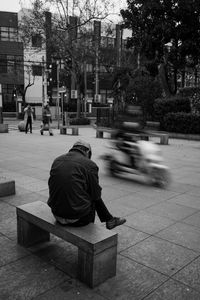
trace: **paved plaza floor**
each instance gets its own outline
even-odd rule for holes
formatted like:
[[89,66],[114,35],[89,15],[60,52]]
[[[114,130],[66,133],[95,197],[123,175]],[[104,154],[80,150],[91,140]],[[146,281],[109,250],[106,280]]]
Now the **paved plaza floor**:
[[[38,129],[34,129],[32,134],[12,130],[8,133],[0,134],[0,176],[15,180],[16,188],[15,195],[0,198],[0,300],[7,300],[45,300],[61,300],[65,299],[74,300],[86,300],[90,299],[99,300],[137,300],[141,299],[150,300],[200,300],[200,142],[174,139],[169,139],[169,145],[160,146],[166,163],[170,168],[172,176],[172,184],[164,190],[146,184],[133,176],[128,178],[113,178],[109,176],[99,156],[106,152],[106,147],[109,143],[110,139],[97,139],[93,128],[82,127],[79,131],[79,136],[60,135],[59,130],[54,129],[54,136],[49,136],[46,131],[42,137]],[[117,275],[94,289],[89,288],[76,279],[77,265],[77,248],[52,235],[50,241],[31,248],[24,248],[17,245],[16,216],[16,206],[39,200],[46,202],[48,197],[48,188],[47,183],[52,162],[58,156],[68,151],[74,142],[80,138],[90,142],[93,150],[93,159],[99,166],[100,183],[103,189],[102,195],[106,204],[114,215],[126,217],[127,223],[114,229],[118,234]]]

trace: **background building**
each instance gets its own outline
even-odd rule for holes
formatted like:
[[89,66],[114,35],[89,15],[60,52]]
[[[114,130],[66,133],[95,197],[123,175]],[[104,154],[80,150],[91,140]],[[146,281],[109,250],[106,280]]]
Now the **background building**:
[[2,91],[3,111],[11,111],[15,112],[17,105],[17,98],[21,91],[24,87],[24,83],[23,60],[24,62],[23,44],[19,41],[18,34],[18,17],[17,13],[7,12],[0,12],[0,83],[2,87]]

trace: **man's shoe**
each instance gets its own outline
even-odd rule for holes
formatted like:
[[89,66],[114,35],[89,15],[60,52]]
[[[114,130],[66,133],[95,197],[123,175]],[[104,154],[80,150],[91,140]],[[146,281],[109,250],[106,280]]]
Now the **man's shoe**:
[[41,132],[40,132],[42,136],[43,134],[42,130]]
[[110,230],[111,229],[115,228],[117,226],[124,224],[126,221],[126,219],[115,217],[112,218],[112,219],[106,222],[106,228]]

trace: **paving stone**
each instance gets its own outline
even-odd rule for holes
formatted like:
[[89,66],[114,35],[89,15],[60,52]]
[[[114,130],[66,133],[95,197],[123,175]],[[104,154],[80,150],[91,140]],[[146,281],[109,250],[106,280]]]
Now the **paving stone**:
[[115,200],[114,204],[115,203],[120,203],[124,205],[125,206],[132,206],[138,209],[141,209],[149,207],[153,205],[161,202],[161,199],[155,199],[147,197],[142,196],[141,194],[137,192],[134,192],[128,195]]
[[88,289],[88,288],[84,286],[84,287],[79,286],[73,287],[67,282],[63,284],[62,284],[57,287],[54,288],[38,297],[34,298],[34,300],[47,300],[45,299],[52,300],[62,300],[66,299],[73,300],[105,300],[105,298],[103,296],[99,295],[94,291],[92,289]]
[[16,215],[16,208],[8,204],[3,201],[0,201],[0,221],[6,220],[9,217],[13,217],[13,219]]
[[10,240],[6,237],[2,235],[0,235],[0,250],[1,248],[0,255],[0,267],[4,265],[19,259],[25,256],[30,255],[30,252],[29,252],[23,248],[17,245],[16,244],[16,243]]
[[175,273],[199,255],[198,253],[188,249],[158,238],[154,237],[150,237],[146,239],[131,247],[125,250],[120,253],[125,256],[143,264],[151,268],[169,276]]
[[196,300],[200,299],[200,294],[196,291],[194,290],[190,287],[180,283],[171,279],[170,280],[166,282],[162,285],[156,290],[149,295],[149,296],[144,299],[146,300]]
[[69,280],[69,277],[62,272],[55,269],[55,267],[41,260],[35,256],[31,255],[9,264],[4,266],[0,267],[0,291],[1,299],[11,300],[16,299],[24,299],[29,300],[46,291],[51,289],[61,283],[65,281]]
[[67,274],[75,278],[77,277],[77,267],[78,251],[77,247],[73,246],[73,245],[66,242],[64,242],[60,238],[58,242],[57,239],[52,239],[52,234],[51,237],[51,241],[49,242],[43,243],[37,246],[29,248],[29,250],[34,252],[34,254],[46,261],[50,263]]
[[147,213],[155,214],[156,215],[165,217],[169,218],[173,220],[180,220],[196,212],[196,209],[191,208],[186,206],[175,204],[177,203],[173,203],[165,201],[165,202],[160,203],[152,206],[144,210]]
[[27,203],[31,203],[31,202],[40,200],[41,201],[47,202],[47,199],[49,198],[42,196],[42,195],[35,192],[30,192],[25,194],[19,195],[15,195],[15,197],[6,197],[4,201],[9,204],[13,205],[14,206],[19,206]]
[[147,238],[149,235],[145,233],[139,231],[124,225],[125,226],[119,226],[114,229],[114,231],[118,233],[118,244],[117,248],[118,252],[120,252],[125,249],[130,247]]
[[[142,300],[146,299],[179,300],[199,299],[199,258],[190,262],[191,249],[199,252],[200,239],[199,220],[200,173],[199,156],[200,142],[171,139],[169,146],[162,146],[163,155],[172,173],[172,184],[165,190],[150,186],[126,174],[122,177],[116,178],[109,176],[103,162],[99,160],[99,155],[105,152],[106,148],[111,142],[107,139],[99,140],[95,138],[95,130],[91,128],[80,128],[80,137],[91,143],[93,151],[93,160],[99,165],[100,177],[100,183],[103,187],[103,198],[113,214],[129,215],[127,223],[114,229],[119,235],[117,276],[112,278],[94,290],[89,289],[77,280],[69,278],[66,272],[75,277],[77,256],[72,246],[51,235],[51,242],[41,244],[31,248],[22,250],[34,253],[24,257],[16,244],[16,217],[15,206],[19,203],[34,201],[37,197],[45,203],[48,196],[48,179],[50,167],[54,159],[59,155],[69,150],[78,137],[70,136],[61,136],[58,130],[54,130],[54,137],[45,136],[41,137],[39,130],[34,130],[33,135],[26,135],[15,131],[1,137],[0,166],[0,173],[9,178],[17,179],[15,196],[2,197],[0,204],[0,238],[8,251],[7,256],[3,257],[4,265],[0,267],[0,298],[13,300],[58,299],[84,299],[111,300],[116,299],[127,300]],[[136,248],[137,261],[120,255],[121,251]],[[157,238],[148,235],[154,233],[158,236],[158,229],[165,240],[160,244],[152,241]],[[166,267],[166,274],[172,274],[173,280],[157,271]],[[175,275],[170,269],[173,263],[178,271]],[[186,214],[192,211],[198,211],[191,216]],[[176,225],[168,221],[179,221]],[[97,217],[96,222],[101,223]],[[148,256],[148,251],[153,253]],[[43,269],[47,269],[47,275]],[[186,247],[184,252],[182,247]],[[180,258],[178,253],[180,248]],[[147,243],[148,239],[152,242]],[[171,242],[174,246],[170,247]],[[146,263],[149,267],[142,263]]]
[[111,201],[107,203],[107,207],[112,214],[112,215],[117,216],[124,217],[133,213],[137,211],[138,210],[137,208],[132,206],[133,205],[124,205],[120,198],[120,201]]
[[[176,274],[175,273],[174,278],[186,284],[195,289],[200,293],[200,257],[199,257],[193,261],[181,270]],[[199,300],[200,298],[200,297],[198,298]]]
[[110,187],[104,187],[104,189],[102,191],[102,197],[105,201],[105,202],[116,199],[123,197],[129,194],[130,194],[130,192],[120,189],[119,189],[116,187],[111,186],[113,187],[108,186]]
[[[194,196],[188,193],[184,193],[184,194],[177,196],[169,200],[171,202],[183,205],[196,209],[200,210],[200,205],[199,196]],[[199,181],[200,183],[200,178]]]
[[158,236],[169,241],[173,242],[186,247],[193,250],[200,252],[200,232],[199,228],[185,224],[181,223],[177,223],[173,225],[172,225],[156,234]]
[[198,211],[199,212],[195,213],[192,215],[182,220],[180,221],[189,225],[194,225],[192,226],[200,227],[200,212]]
[[124,300],[122,299],[131,300],[137,300],[141,299],[155,289],[162,283],[167,279],[167,277],[142,265],[127,258],[119,256],[118,254],[117,274],[115,277],[108,280],[95,289],[95,291],[103,296],[107,299]]
[[143,232],[151,234],[154,234],[159,231],[169,226],[174,223],[174,221],[164,217],[157,216],[150,214],[148,214],[142,211],[138,211],[140,212],[134,213],[131,215],[127,216],[127,220],[126,225]]
[[17,225],[16,214],[15,212],[15,216],[9,216],[5,218],[0,218],[0,230],[3,235],[5,235],[12,240],[16,240],[17,236]]

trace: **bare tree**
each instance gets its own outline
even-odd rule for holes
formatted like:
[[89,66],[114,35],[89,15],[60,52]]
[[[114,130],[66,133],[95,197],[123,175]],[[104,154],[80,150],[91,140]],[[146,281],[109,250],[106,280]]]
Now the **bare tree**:
[[[45,46],[50,50],[51,56],[62,61],[64,64],[66,74],[70,73],[77,90],[77,115],[80,116],[80,100],[81,96],[80,89],[81,76],[83,73],[83,64],[91,51],[93,51],[94,41],[92,37],[93,33],[93,24],[94,20],[104,20],[108,18],[114,7],[110,0],[75,0],[71,1],[57,0],[49,0],[45,1],[37,0],[32,0],[32,9],[22,17],[20,26],[22,34],[22,38],[25,45],[27,45],[31,40],[33,36],[40,35],[43,40],[41,47]],[[51,27],[47,21],[48,12],[52,12],[52,17],[51,22],[52,26]]]

